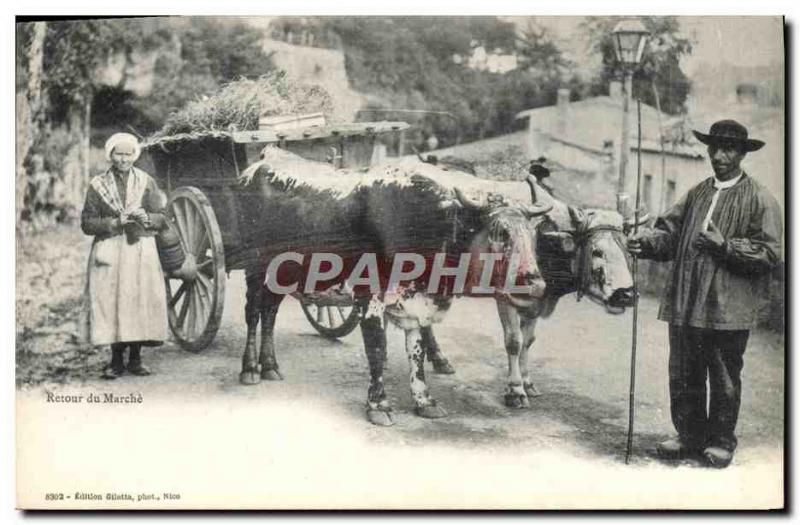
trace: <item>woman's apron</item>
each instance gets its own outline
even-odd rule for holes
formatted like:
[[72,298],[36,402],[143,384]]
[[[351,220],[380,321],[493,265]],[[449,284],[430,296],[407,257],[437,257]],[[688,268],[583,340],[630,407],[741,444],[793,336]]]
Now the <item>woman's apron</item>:
[[[89,256],[87,288],[89,303],[88,319],[90,340],[93,345],[103,345],[122,342],[147,341],[157,342],[165,340],[167,335],[167,314],[165,285],[154,237],[150,236],[141,237],[133,243],[129,243],[124,233],[110,238],[95,239]],[[134,168],[127,180],[125,210],[129,211],[141,206],[148,175]],[[96,187],[102,187],[101,197],[105,199],[109,192],[117,193],[115,183],[112,179],[92,184]],[[119,195],[115,203],[113,195],[108,199],[113,207],[119,207]],[[99,177],[114,177],[109,173]]]

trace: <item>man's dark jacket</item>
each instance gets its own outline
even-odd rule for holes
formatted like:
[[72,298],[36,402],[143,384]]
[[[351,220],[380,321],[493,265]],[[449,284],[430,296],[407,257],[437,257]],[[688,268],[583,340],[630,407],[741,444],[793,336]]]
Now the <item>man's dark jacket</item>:
[[672,276],[665,287],[658,318],[675,325],[726,330],[745,330],[753,327],[768,296],[769,275],[781,257],[782,222],[779,205],[763,186],[744,173],[734,186],[721,190],[711,220],[721,231],[726,241],[723,249],[714,253],[698,250],[694,245],[716,190],[713,176],[698,184],[656,221],[654,229],[642,238],[642,257],[664,261],[673,260]]

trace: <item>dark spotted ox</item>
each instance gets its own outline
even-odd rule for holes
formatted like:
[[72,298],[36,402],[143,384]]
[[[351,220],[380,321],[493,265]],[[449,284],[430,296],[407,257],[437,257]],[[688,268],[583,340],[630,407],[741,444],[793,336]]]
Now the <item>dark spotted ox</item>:
[[505,395],[505,404],[510,407],[529,407],[529,398],[540,395],[531,378],[528,359],[530,350],[535,338],[534,333],[537,319],[551,315],[561,297],[566,293],[577,292],[578,299],[585,297],[601,305],[610,313],[618,314],[633,304],[634,294],[630,255],[625,248],[624,230],[632,225],[615,211],[597,209],[579,210],[557,200],[537,184],[533,177],[529,177],[533,202],[543,204],[551,208],[545,220],[537,222],[537,252],[538,262],[547,284],[545,294],[540,297],[521,298],[498,295],[496,303],[504,334],[505,346],[508,358],[508,383]]
[[[538,269],[534,252],[536,218],[550,210],[547,204],[511,205],[503,199],[485,198],[477,204],[456,190],[455,195],[430,178],[419,174],[409,176],[408,168],[388,167],[379,172],[328,172],[326,166],[302,160],[277,148],[266,148],[260,162],[243,172],[243,208],[247,209],[246,245],[263,247],[247,271],[246,321],[248,329],[240,379],[243,384],[256,384],[262,379],[281,379],[275,352],[273,330],[283,296],[262,285],[270,278],[282,286],[297,283],[302,290],[308,270],[300,264],[284,264],[275,275],[266,276],[266,268],[282,253],[292,252],[310,256],[321,253],[336,253],[343,261],[343,271],[323,284],[327,286],[343,283],[365,253],[375,253],[378,265],[385,269],[399,253],[415,253],[430,261],[442,253],[447,260],[459,262],[461,255],[472,254],[464,286],[468,293],[470,283],[483,282],[483,263],[476,254],[498,254],[488,284],[503,285],[508,267],[517,269],[511,276],[517,288],[514,297],[524,300],[543,296],[545,285]],[[433,418],[445,415],[427,389],[423,363],[426,353],[439,371],[450,372],[448,363],[437,346],[430,327],[445,315],[454,296],[466,293],[446,277],[437,293],[427,293],[429,271],[387,290],[383,279],[379,292],[358,284],[351,286],[362,314],[361,327],[370,374],[367,398],[367,418],[376,425],[391,425],[393,421],[383,379],[386,351],[385,319],[404,329],[410,369],[410,385],[417,415]],[[261,321],[261,350],[256,353],[256,329]],[[426,166],[427,173],[438,168]]]

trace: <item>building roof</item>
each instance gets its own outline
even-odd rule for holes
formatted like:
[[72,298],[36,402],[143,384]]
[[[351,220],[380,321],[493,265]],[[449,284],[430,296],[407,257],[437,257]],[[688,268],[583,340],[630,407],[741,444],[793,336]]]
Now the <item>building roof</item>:
[[[515,117],[519,119],[529,118],[531,127],[557,140],[597,153],[605,153],[604,143],[610,141],[618,145],[622,131],[622,97],[598,96],[569,103],[565,106],[566,118],[562,118],[561,109],[555,105],[521,111]],[[642,121],[642,151],[660,152],[660,124],[666,130],[675,122],[675,118],[663,113],[659,122],[659,114],[657,108],[641,103]],[[694,157],[702,157],[704,150],[692,137],[688,143],[667,143],[666,154]],[[631,125],[630,144],[632,149],[636,149],[637,135],[636,102],[631,105]]]

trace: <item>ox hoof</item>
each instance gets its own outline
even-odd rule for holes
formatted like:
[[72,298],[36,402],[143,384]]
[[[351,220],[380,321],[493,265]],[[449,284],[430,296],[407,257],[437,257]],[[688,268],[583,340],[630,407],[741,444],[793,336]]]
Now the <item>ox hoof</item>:
[[261,379],[260,375],[259,375],[258,371],[242,371],[240,374],[240,383],[246,385],[254,385],[259,383]]
[[542,395],[542,392],[537,389],[533,383],[529,383],[524,385],[524,388],[525,392],[529,398],[538,397]]
[[527,396],[523,394],[512,393],[508,393],[504,395],[505,401],[505,405],[510,408],[514,408],[518,409],[523,408],[529,408],[530,405]]
[[443,359],[441,360],[436,360],[432,361],[433,369],[434,373],[438,374],[449,375],[455,374],[455,370],[447,359]]
[[268,370],[261,370],[261,379],[272,381],[279,381],[284,379],[281,373],[276,369],[272,369]]
[[417,406],[415,410],[416,415],[420,417],[431,419],[443,418],[447,415],[445,410],[436,404],[427,405]]
[[368,421],[374,425],[379,426],[390,426],[394,425],[394,421],[389,411],[387,410],[367,408],[367,417]]

